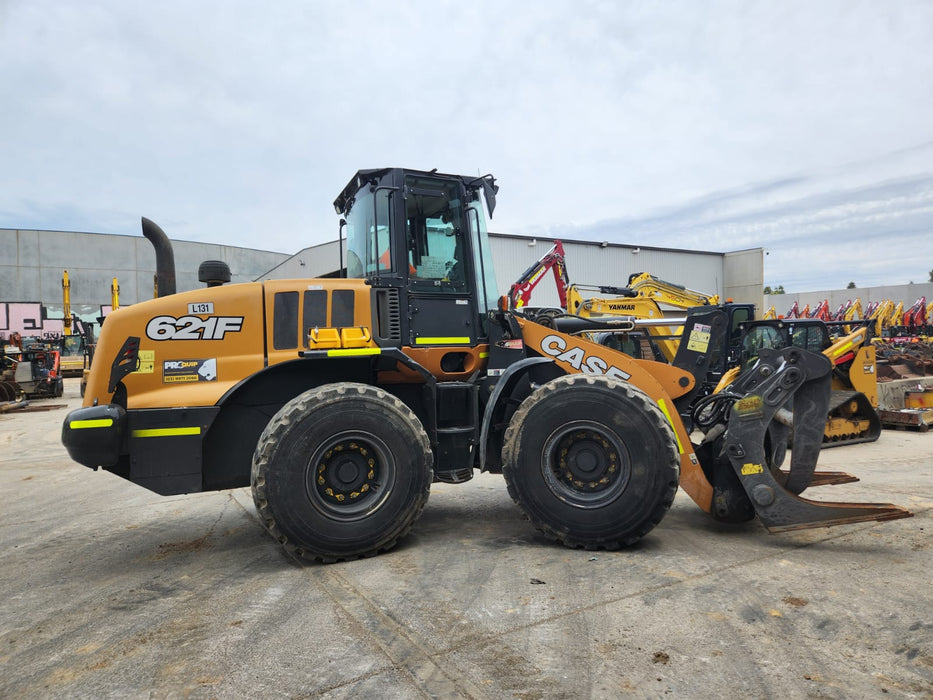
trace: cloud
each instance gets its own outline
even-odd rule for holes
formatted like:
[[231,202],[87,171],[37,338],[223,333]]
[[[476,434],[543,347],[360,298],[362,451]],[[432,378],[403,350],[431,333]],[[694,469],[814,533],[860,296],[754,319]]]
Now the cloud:
[[[293,251],[336,236],[332,199],[356,169],[390,165],[496,175],[503,187],[492,230],[533,235],[599,232],[600,239],[647,234],[636,242],[719,250],[753,246],[769,248],[765,275],[775,283],[820,281],[840,235],[859,236],[903,236],[903,246],[916,244],[909,231],[923,227],[933,128],[933,51],[933,5],[919,0],[891,4],[687,2],[647,4],[540,1],[517,8],[490,0],[394,4],[363,1],[150,3],[90,0],[79,5],[39,0],[7,3],[0,17],[0,81],[9,97],[0,115],[0,227],[33,227],[137,234],[141,214],[158,221],[172,237]],[[845,275],[876,274],[899,282],[903,272],[867,256],[847,262]],[[820,241],[827,260],[816,270],[781,241]]]

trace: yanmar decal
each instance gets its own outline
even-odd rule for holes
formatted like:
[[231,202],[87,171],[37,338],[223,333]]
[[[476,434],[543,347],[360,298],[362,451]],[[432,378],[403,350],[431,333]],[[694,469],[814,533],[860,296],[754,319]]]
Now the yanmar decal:
[[543,352],[561,361],[567,362],[573,367],[585,374],[592,375],[603,375],[623,380],[630,380],[630,374],[614,366],[609,365],[604,359],[594,355],[587,355],[583,348],[577,347],[568,348],[565,340],[559,336],[553,335],[548,335],[541,342],[541,348]]
[[215,381],[217,377],[216,358],[209,359],[171,360],[163,361],[163,383],[185,383],[207,381]]
[[227,333],[240,332],[244,320],[242,316],[236,317],[214,316],[203,319],[196,316],[185,316],[178,318],[170,316],[156,316],[149,321],[146,328],[146,334],[149,339],[157,341],[180,340],[223,340]]

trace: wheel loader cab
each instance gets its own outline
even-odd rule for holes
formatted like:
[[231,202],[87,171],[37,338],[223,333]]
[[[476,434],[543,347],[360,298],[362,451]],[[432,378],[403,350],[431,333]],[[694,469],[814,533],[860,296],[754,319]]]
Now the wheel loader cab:
[[396,169],[359,171],[335,202],[335,209],[346,217],[346,277],[365,279],[373,291],[373,338],[380,347],[404,347],[406,353],[444,380],[472,373],[481,366],[487,342],[487,312],[495,308],[498,292],[494,275],[482,202],[484,195],[491,212],[495,187],[489,178],[466,179],[456,176]]

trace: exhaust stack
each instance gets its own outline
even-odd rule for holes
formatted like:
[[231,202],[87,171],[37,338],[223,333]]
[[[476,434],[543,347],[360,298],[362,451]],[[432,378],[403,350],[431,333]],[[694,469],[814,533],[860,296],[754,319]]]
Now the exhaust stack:
[[176,293],[176,277],[174,257],[172,246],[167,236],[159,226],[149,219],[141,217],[143,235],[153,244],[156,255],[156,272],[158,296],[163,297]]

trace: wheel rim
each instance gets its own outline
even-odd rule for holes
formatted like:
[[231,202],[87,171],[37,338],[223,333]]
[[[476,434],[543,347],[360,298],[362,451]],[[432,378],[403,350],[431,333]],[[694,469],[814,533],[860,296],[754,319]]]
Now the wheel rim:
[[615,432],[604,424],[592,421],[575,421],[564,425],[549,436],[543,447],[542,472],[549,489],[563,501],[580,508],[595,508],[602,507],[616,499],[627,487],[631,474],[631,459],[623,441]]
[[388,447],[380,438],[369,432],[357,431],[348,431],[334,436],[321,445],[313,454],[306,467],[306,489],[309,500],[318,510],[332,519],[352,521],[368,516],[382,505],[388,497],[396,476],[396,465]]

